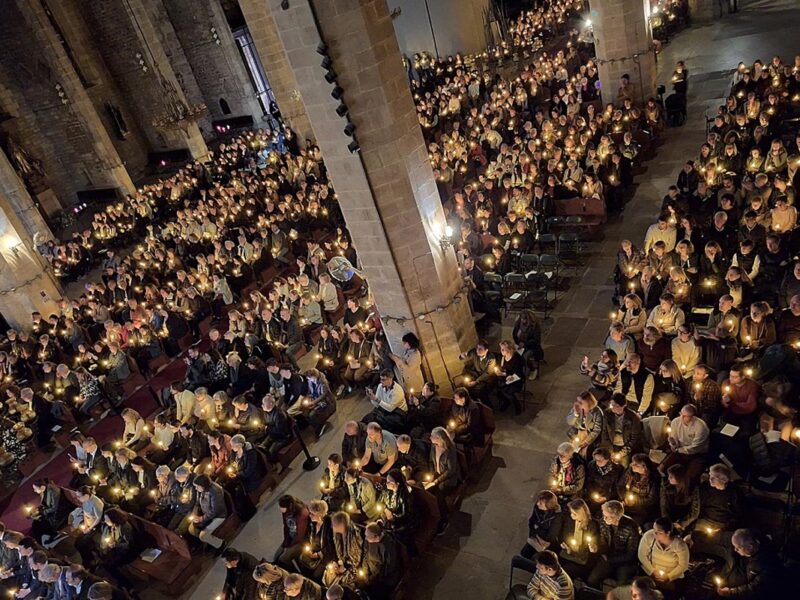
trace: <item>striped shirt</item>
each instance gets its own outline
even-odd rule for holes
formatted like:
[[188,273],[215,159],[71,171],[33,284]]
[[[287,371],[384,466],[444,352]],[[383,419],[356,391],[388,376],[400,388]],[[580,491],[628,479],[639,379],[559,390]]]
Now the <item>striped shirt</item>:
[[527,595],[530,600],[574,600],[575,598],[572,580],[564,570],[560,569],[558,573],[553,577],[543,574],[538,571],[534,574],[527,588]]

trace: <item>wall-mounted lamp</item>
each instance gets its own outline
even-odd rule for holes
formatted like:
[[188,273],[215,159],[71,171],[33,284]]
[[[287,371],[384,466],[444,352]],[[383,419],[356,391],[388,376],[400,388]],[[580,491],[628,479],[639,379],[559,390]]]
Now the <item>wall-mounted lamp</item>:
[[453,229],[451,226],[447,225],[444,228],[444,234],[440,237],[439,242],[442,251],[445,251],[453,245],[452,243]]

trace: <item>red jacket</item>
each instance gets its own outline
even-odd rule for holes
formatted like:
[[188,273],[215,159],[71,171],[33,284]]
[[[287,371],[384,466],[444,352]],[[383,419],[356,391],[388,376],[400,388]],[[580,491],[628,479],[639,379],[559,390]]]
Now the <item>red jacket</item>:
[[726,408],[736,415],[748,415],[754,413],[758,407],[758,398],[760,394],[760,385],[753,380],[745,378],[744,383],[738,387],[731,384],[729,379],[725,380],[722,387],[723,395],[730,396],[730,405]]

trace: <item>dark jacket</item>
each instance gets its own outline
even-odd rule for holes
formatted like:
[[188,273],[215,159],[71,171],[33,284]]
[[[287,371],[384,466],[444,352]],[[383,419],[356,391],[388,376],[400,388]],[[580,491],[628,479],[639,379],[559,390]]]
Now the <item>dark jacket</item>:
[[215,519],[220,518],[226,518],[228,515],[223,488],[218,484],[212,481],[209,488],[198,494],[198,501],[200,513],[200,519],[197,523],[197,528],[202,529]]
[[366,447],[367,432],[366,431],[366,424],[358,422],[358,431],[355,436],[344,435],[342,443],[342,457],[344,462],[348,465],[353,461],[361,458],[364,454]]
[[[641,451],[643,442],[643,428],[641,419],[637,413],[631,409],[626,407],[623,417],[622,431],[623,447],[629,449],[629,454],[633,454]],[[616,420],[616,416],[610,408],[605,411],[605,416],[601,438],[601,447],[612,448],[615,436]],[[643,368],[639,371],[649,375]]]
[[256,586],[257,582],[253,579],[252,574],[254,569],[261,561],[251,554],[244,552],[240,552],[241,556],[236,566],[226,569],[226,575],[223,587],[223,597],[227,600],[254,600],[256,597]]
[[436,455],[436,446],[431,445],[430,454],[430,463],[433,474],[433,478],[432,482],[441,489],[448,489],[456,487],[461,481],[461,472],[456,449],[453,447],[443,453],[440,457],[437,470]]
[[623,515],[618,526],[607,525],[603,519],[599,523],[598,554],[607,554],[609,564],[613,565],[630,564],[635,564],[637,560],[637,555],[640,536],[640,530],[636,522],[627,515]]
[[257,449],[248,442],[245,446],[241,457],[235,458],[238,477],[247,493],[250,493],[258,489],[266,475],[266,470],[264,462]]

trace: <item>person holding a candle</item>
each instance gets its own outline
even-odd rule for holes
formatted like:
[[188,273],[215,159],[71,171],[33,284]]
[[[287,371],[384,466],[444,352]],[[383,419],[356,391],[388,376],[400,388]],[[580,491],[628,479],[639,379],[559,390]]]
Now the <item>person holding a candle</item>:
[[689,549],[669,519],[662,517],[655,520],[651,529],[643,534],[638,547],[638,557],[642,568],[646,574],[654,579],[658,588],[669,598],[680,597],[683,587],[683,579],[688,569],[690,556]]
[[727,555],[725,568],[717,581],[717,594],[723,598],[728,597],[752,600],[767,598],[778,598],[787,592],[790,581],[781,559],[767,541],[758,539],[750,529],[736,529],[731,538],[732,551]]
[[583,458],[577,453],[573,444],[569,442],[564,442],[558,446],[556,455],[551,462],[549,471],[550,489],[558,496],[560,501],[565,501],[579,497],[584,487],[585,479],[585,466]]
[[225,501],[224,490],[218,483],[212,482],[207,475],[198,475],[192,483],[196,493],[197,500],[189,517],[188,533],[218,550],[223,545],[223,539],[213,536],[214,531],[224,522],[228,515],[228,511]]
[[574,499],[567,503],[565,511],[560,520],[560,529],[557,534],[556,543],[558,547],[554,544],[553,550],[558,552],[564,568],[572,578],[585,578],[593,568],[598,553],[599,525],[593,518],[588,506],[582,499]]
[[322,581],[326,565],[334,559],[335,555],[331,517],[328,504],[323,500],[313,500],[308,504],[309,514],[309,520],[308,535],[303,546],[303,551],[298,558],[297,562],[303,574],[315,581]]
[[755,431],[761,390],[759,384],[745,374],[746,369],[742,365],[736,364],[730,368],[729,377],[722,384],[722,394],[721,403],[723,410],[722,421],[742,428],[746,434]]
[[659,489],[660,479],[647,454],[640,453],[632,455],[630,464],[619,481],[617,487],[618,496],[625,506],[627,515],[641,525],[650,522],[657,516],[659,508]]
[[391,432],[384,430],[378,422],[371,421],[367,426],[367,436],[364,455],[360,457],[360,466],[362,470],[371,473],[376,473],[380,475],[384,475],[390,471],[394,466],[398,458],[397,441],[395,436]]
[[390,600],[394,590],[403,574],[397,541],[385,528],[381,521],[368,523],[365,529],[364,538],[364,552],[361,565],[358,571],[358,585],[366,591],[370,599],[379,600]]
[[249,600],[256,597],[257,581],[253,577],[254,570],[259,563],[258,559],[251,554],[228,547],[222,554],[223,565],[227,568],[222,590],[222,600]]
[[594,513],[597,512],[602,504],[611,499],[617,499],[616,486],[624,471],[623,462],[627,459],[627,455],[620,456],[621,452],[613,455],[616,460],[612,460],[612,453],[608,447],[597,447],[592,454],[592,458],[586,467],[586,481],[582,496]]
[[640,537],[640,529],[635,521],[625,514],[625,506],[622,502],[615,500],[610,500],[602,505],[602,518],[599,524],[597,560],[586,580],[589,585],[593,587],[601,586],[603,581],[608,578],[612,578],[619,584],[624,584],[631,580],[637,571],[636,559]]
[[448,430],[442,427],[436,427],[431,433],[430,463],[433,471],[425,475],[423,486],[426,490],[431,490],[436,497],[440,515],[440,519],[437,529],[437,535],[443,534],[449,525],[449,508],[447,502],[447,497],[458,488],[462,480],[462,475],[455,445]]
[[[584,457],[591,454],[592,449],[600,442],[603,427],[604,415],[602,410],[598,405],[598,401],[590,391],[584,391],[577,396],[572,409],[567,416],[566,420],[569,427],[567,434],[577,452]],[[614,352],[608,349],[606,353]]]
[[337,584],[347,587],[357,584],[358,570],[361,564],[364,551],[364,545],[362,533],[352,520],[350,512],[340,511],[332,515],[331,522],[333,537],[333,555],[325,567],[322,583],[327,587]]
[[[616,405],[615,416],[620,417],[629,415],[622,410],[627,407],[633,412],[644,414],[649,410],[652,400],[655,382],[652,372],[645,368],[640,354],[631,352],[620,370],[620,375],[615,385],[614,393],[606,411],[605,425],[608,427],[617,420],[609,414],[609,410],[613,411]],[[603,442],[607,445],[613,445],[613,436],[609,431],[608,439]],[[641,439],[641,435],[631,430],[630,433]],[[616,424],[623,425],[624,421]],[[641,423],[637,428],[641,429]]]
[[368,520],[377,518],[379,514],[376,489],[371,480],[363,476],[359,468],[355,467],[348,467],[345,472],[344,481],[346,486],[347,494],[343,509],[349,515],[350,519],[356,522],[362,523]]

